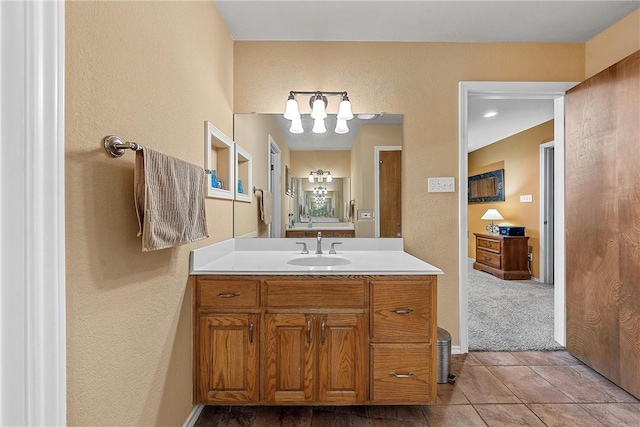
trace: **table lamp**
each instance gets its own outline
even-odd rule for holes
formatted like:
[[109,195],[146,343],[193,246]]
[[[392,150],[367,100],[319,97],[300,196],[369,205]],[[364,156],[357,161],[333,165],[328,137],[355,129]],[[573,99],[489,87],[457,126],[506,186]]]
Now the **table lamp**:
[[488,209],[485,213],[480,219],[487,220],[491,220],[491,224],[487,225],[486,229],[489,234],[499,234],[499,227],[493,223],[494,220],[504,220],[501,214],[495,209]]

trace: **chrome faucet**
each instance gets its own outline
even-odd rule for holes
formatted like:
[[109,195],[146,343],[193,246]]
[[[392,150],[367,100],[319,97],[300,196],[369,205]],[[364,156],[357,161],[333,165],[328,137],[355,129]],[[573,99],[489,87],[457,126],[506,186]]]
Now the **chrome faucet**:
[[321,232],[318,232],[317,237],[317,248],[315,254],[323,254],[322,247],[322,236]]

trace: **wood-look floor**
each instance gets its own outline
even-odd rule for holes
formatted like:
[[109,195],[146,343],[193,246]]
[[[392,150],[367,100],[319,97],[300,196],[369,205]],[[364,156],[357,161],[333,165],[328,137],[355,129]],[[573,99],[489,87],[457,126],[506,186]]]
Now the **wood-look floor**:
[[248,426],[285,427],[348,426],[352,427],[449,426],[635,426],[640,426],[640,402],[636,399],[565,352],[475,352],[465,355],[453,355],[451,372],[457,376],[455,384],[438,384],[438,404],[427,406],[360,406],[346,407],[296,406],[274,407],[227,407],[206,406],[201,414],[195,426]]

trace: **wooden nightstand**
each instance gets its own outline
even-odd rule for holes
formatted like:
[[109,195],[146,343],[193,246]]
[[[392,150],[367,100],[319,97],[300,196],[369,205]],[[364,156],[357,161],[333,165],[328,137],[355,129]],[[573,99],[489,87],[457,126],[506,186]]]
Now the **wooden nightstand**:
[[473,265],[474,269],[484,271],[504,280],[529,280],[531,277],[528,267],[528,236],[509,236],[474,233],[476,237],[476,261]]

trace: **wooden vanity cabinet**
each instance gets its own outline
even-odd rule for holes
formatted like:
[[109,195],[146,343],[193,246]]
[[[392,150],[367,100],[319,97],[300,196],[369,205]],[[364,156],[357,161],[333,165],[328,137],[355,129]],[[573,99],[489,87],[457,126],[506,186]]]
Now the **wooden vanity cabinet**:
[[367,399],[367,377],[368,371],[366,315],[367,310],[366,279],[345,279],[339,276],[327,276],[320,278],[312,277],[264,280],[267,331],[266,336],[266,373],[265,396],[267,401],[277,403],[325,403],[344,404],[365,403]]
[[436,279],[432,276],[406,276],[402,279],[393,279],[371,280],[371,365],[371,403],[394,404],[401,402],[408,404],[423,404],[427,402],[434,402],[436,395],[436,341],[437,336],[436,313]]
[[193,288],[194,344],[194,398],[197,403],[210,404],[217,403],[238,404],[255,403],[259,401],[260,332],[260,305],[259,298],[260,282],[255,279],[231,279],[214,276],[197,276],[196,283]]
[[429,404],[435,402],[436,327],[435,318],[436,276],[310,276],[197,276],[193,277],[194,311],[194,393],[196,404],[332,404]]

